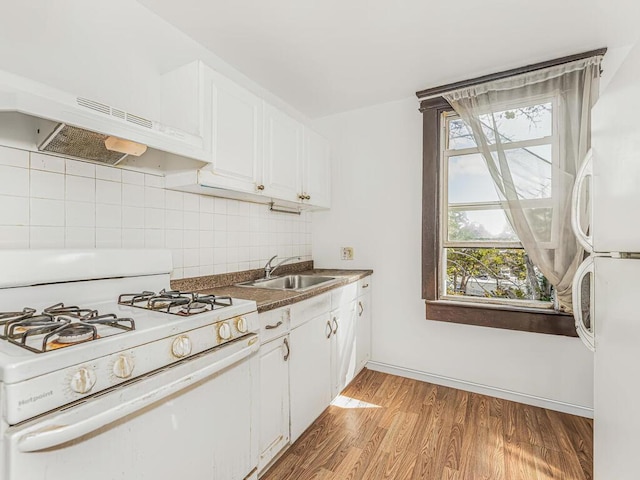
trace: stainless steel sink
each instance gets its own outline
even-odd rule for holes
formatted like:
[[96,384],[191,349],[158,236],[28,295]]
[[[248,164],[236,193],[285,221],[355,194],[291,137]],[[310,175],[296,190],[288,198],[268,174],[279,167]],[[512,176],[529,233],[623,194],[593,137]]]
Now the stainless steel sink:
[[336,281],[335,277],[316,275],[287,275],[268,279],[262,279],[236,284],[236,286],[279,290],[304,291],[314,287]]

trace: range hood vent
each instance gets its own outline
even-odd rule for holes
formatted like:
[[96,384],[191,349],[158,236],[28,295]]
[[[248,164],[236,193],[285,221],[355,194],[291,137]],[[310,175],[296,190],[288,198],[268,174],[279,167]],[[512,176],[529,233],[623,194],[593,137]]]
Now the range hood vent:
[[104,115],[111,116],[148,129],[153,129],[153,121],[124,111],[96,101],[80,97],[77,97],[77,104],[82,107],[87,108]]
[[71,126],[60,122],[49,135],[38,145],[38,149],[42,151],[56,153],[113,165],[117,164],[124,159],[128,155],[116,151],[108,150],[105,145],[105,140],[110,136]]

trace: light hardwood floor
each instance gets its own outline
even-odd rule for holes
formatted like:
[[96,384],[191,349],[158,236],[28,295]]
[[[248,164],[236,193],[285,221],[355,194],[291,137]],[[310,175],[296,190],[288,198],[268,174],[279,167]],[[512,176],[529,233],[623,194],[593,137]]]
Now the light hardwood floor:
[[424,480],[588,480],[592,478],[592,421],[584,418],[472,393],[372,371],[365,369],[344,391],[338,402],[345,406],[332,405],[316,420],[262,478],[262,480],[377,480],[381,479]]

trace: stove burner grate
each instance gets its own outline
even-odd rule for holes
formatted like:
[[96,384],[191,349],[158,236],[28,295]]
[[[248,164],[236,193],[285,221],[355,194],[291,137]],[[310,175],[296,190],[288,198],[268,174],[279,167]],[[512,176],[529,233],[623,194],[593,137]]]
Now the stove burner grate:
[[0,331],[0,339],[6,339],[7,335],[7,329],[9,324],[31,317],[35,314],[36,310],[32,308],[25,307],[21,312],[0,312],[0,327],[2,326],[6,327]]
[[183,316],[188,316],[213,310],[217,307],[224,307],[232,305],[232,298],[227,296],[203,295],[193,292],[183,292],[163,289],[156,294],[148,291],[132,294],[123,294],[119,296],[118,303],[149,310],[160,311],[167,313]]

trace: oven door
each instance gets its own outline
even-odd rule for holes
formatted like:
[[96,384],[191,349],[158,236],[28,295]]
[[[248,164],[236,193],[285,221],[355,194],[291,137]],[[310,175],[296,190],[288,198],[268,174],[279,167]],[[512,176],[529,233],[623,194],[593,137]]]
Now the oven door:
[[220,348],[196,356],[87,399],[82,402],[6,430],[3,440],[2,480],[50,479],[59,480],[165,479],[172,478],[242,480],[253,474],[258,459],[256,431],[257,357],[255,353],[259,346],[256,335],[251,335]]

